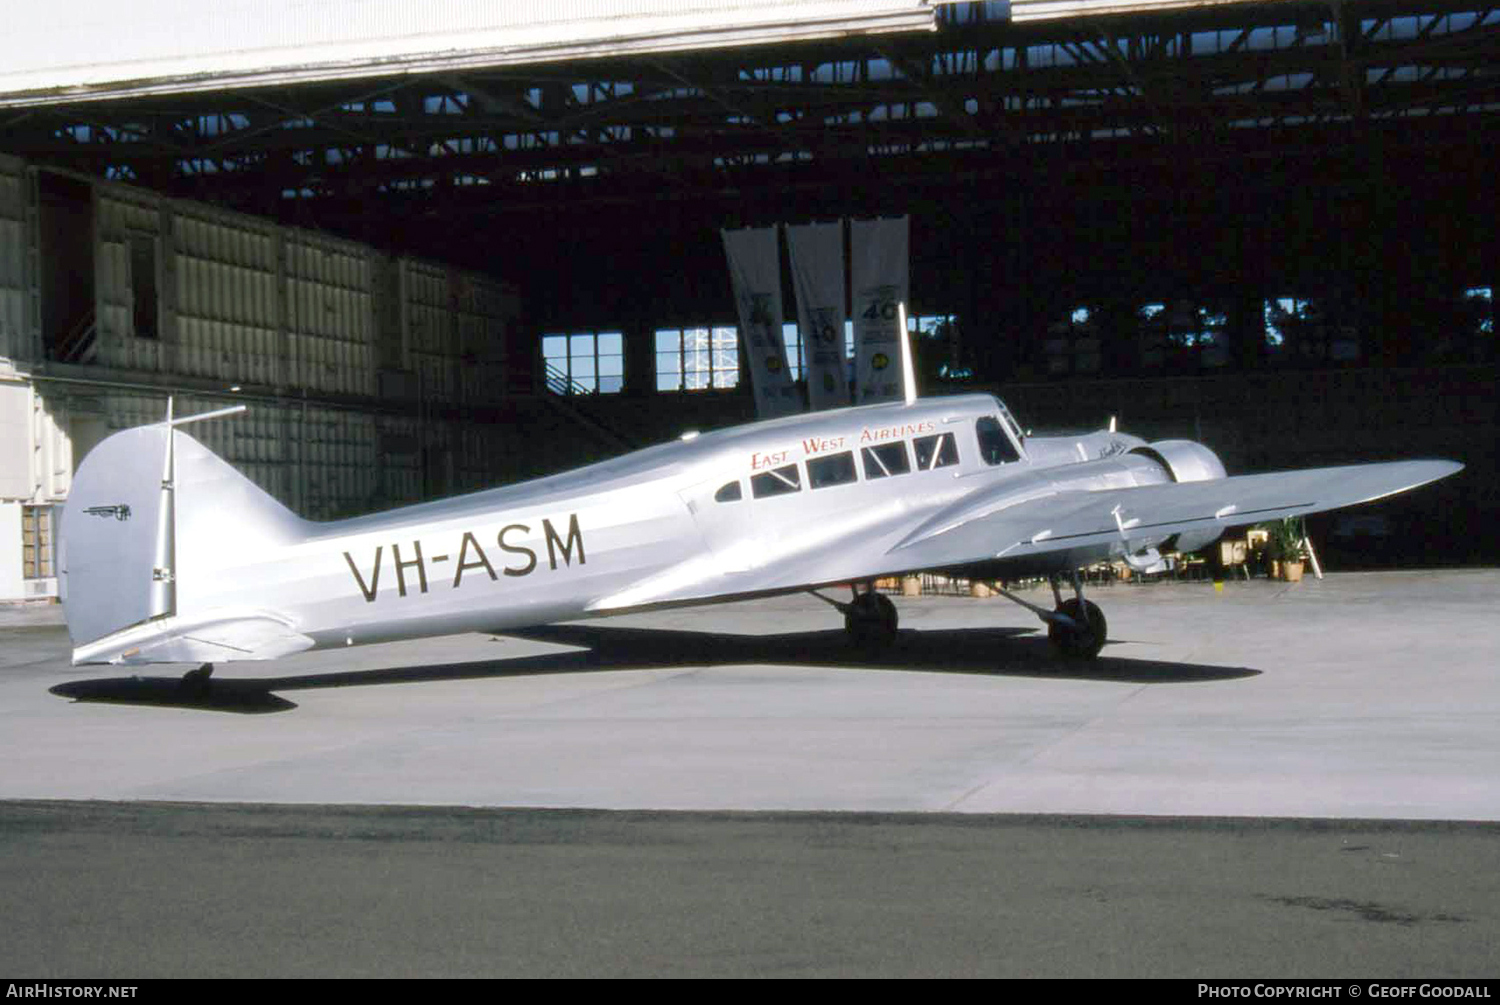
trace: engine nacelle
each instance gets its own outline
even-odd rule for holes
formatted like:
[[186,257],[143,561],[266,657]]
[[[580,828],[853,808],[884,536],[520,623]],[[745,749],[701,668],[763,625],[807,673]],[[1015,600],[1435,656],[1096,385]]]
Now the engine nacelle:
[[[1211,480],[1226,477],[1226,470],[1217,455],[1198,442],[1183,440],[1161,440],[1133,449],[1131,453],[1148,457],[1163,467],[1175,482],[1187,482]],[[1223,527],[1180,533],[1168,546],[1181,553],[1193,552],[1210,545],[1222,535]]]
[[1197,442],[1185,440],[1160,440],[1132,449],[1130,453],[1146,456],[1161,464],[1176,482],[1204,481],[1226,477],[1226,471],[1221,461],[1214,452]]

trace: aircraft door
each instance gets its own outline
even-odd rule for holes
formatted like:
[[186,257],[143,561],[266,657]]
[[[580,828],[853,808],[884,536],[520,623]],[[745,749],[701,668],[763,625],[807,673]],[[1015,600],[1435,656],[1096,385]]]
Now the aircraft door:
[[723,573],[743,572],[755,568],[758,564],[753,508],[744,478],[716,477],[683,491],[680,495],[690,512],[708,550],[715,556]]

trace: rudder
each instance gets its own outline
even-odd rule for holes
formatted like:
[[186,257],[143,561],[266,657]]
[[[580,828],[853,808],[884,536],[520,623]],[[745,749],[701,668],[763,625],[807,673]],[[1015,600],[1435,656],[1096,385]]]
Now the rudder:
[[77,646],[163,614],[158,566],[162,513],[166,495],[161,485],[168,427],[163,424],[128,429],[108,437],[92,449],[76,473],[62,516],[60,532],[60,593],[72,642]]

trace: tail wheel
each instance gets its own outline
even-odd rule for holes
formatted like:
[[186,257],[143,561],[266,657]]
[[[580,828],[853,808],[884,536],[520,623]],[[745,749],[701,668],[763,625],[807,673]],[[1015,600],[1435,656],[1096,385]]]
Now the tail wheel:
[[1059,654],[1070,658],[1091,659],[1097,656],[1105,643],[1107,631],[1107,623],[1101,609],[1092,602],[1071,598],[1064,601],[1057,609],[1058,613],[1066,615],[1074,621],[1075,626],[1067,626],[1055,622],[1048,625],[1048,639]]
[[858,595],[847,607],[845,614],[845,628],[852,642],[861,649],[883,648],[895,641],[898,629],[898,614],[895,604],[883,594],[869,592]]

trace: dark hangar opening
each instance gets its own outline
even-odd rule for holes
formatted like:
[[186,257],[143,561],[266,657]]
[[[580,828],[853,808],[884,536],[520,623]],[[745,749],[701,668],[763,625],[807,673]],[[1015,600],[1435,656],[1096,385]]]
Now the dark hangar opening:
[[[1280,467],[1426,452],[1465,460],[1471,470],[1428,502],[1478,527],[1496,511],[1494,292],[1500,277],[1494,222],[1499,216],[1500,8],[1470,0],[1361,3],[1234,3],[1025,21],[1026,3],[957,3],[937,8],[937,30],[583,60],[0,110],[0,149],[35,166],[111,180],[486,273],[518,287],[522,313],[505,366],[520,394],[562,394],[585,421],[637,443],[750,415],[744,382],[710,378],[705,393],[659,391],[663,334],[734,323],[719,228],[897,214],[911,216],[913,315],[940,320],[920,343],[929,390],[997,386],[1029,424],[1098,426],[1112,413],[1132,428],[1213,437],[1233,464]],[[64,225],[50,238],[70,262],[87,256],[69,229],[89,221],[64,181],[43,186],[42,212]],[[137,329],[161,327],[147,237],[130,245]],[[50,306],[54,341],[84,320],[80,307]],[[424,482],[451,485],[444,462],[422,447]],[[604,453],[620,444],[576,421],[564,427]],[[1493,535],[1454,534],[1455,550],[1494,552]],[[563,336],[561,358],[542,353],[547,336]]]

